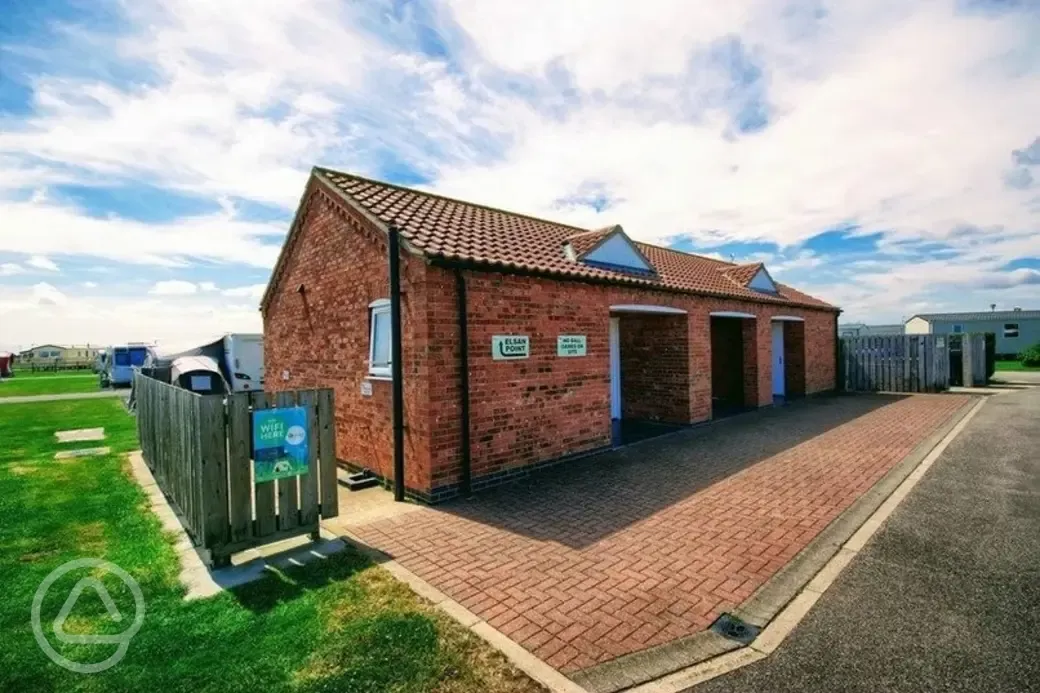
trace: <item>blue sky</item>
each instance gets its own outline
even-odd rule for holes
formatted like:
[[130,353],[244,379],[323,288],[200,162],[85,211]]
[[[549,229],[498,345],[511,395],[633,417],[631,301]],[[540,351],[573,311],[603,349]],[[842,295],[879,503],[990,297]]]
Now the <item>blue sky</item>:
[[775,277],[844,307],[848,321],[892,322],[918,312],[1040,305],[1040,3],[1036,0],[794,0],[691,4],[680,0],[530,0],[519,4],[466,0],[367,0],[102,2],[41,0],[7,5],[0,19],[0,349],[42,342],[153,340],[175,347],[226,331],[259,330],[258,302],[312,164],[321,164],[588,227],[621,224],[634,237],[741,262],[764,261]]

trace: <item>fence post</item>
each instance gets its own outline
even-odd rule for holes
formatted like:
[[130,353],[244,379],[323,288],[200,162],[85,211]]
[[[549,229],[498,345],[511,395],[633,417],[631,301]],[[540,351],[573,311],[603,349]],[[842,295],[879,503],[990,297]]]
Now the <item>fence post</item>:
[[326,518],[338,516],[338,493],[335,420],[334,402],[333,391],[329,389],[318,391],[318,422],[319,432],[321,517]]
[[201,426],[201,452],[204,524],[203,538],[205,547],[211,549],[214,565],[224,565],[229,557],[220,553],[219,548],[229,542],[228,501],[227,434],[225,420],[225,407],[222,395],[203,396],[199,404],[199,418]]
[[[310,442],[308,453],[308,473],[300,478],[300,524],[305,527],[317,527],[319,522],[319,497],[318,493],[319,477],[319,465],[318,460],[319,444],[319,433],[317,409],[318,403],[316,394],[312,389],[299,393],[299,403],[307,409],[308,438]],[[319,538],[316,528],[311,536],[315,539]]]
[[245,541],[253,536],[253,503],[251,465],[251,427],[249,407],[249,395],[245,393],[229,395],[228,400],[228,430],[229,524],[230,542],[237,543]]

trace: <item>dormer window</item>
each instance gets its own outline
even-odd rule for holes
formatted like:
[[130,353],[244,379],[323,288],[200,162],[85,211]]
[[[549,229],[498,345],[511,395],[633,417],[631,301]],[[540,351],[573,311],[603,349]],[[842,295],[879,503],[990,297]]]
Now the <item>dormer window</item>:
[[646,257],[631,240],[619,225],[575,235],[567,239],[564,248],[564,254],[570,260],[592,267],[613,271],[646,275],[652,275],[656,273],[654,268]]
[[777,294],[779,290],[764,266],[759,269],[748,283],[748,287],[756,291],[773,294]]
[[722,273],[739,286],[761,293],[779,295],[778,287],[762,263],[753,263],[738,265],[723,265],[720,269]]

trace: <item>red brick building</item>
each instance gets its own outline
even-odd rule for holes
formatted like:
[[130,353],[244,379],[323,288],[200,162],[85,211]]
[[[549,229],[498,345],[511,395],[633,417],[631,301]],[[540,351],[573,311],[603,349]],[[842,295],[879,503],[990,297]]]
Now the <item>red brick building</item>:
[[[537,467],[670,427],[704,422],[732,411],[769,405],[777,399],[834,389],[837,308],[773,280],[761,264],[738,265],[630,240],[619,226],[590,231],[327,170],[315,168],[262,302],[268,389],[299,389],[321,386],[335,388],[337,456],[349,464],[391,479],[393,457],[388,240],[393,227],[400,240],[400,292],[405,481],[408,494],[432,502],[451,496],[467,486],[477,490]],[[468,349],[461,350],[463,305]],[[465,361],[469,387],[462,386]]]

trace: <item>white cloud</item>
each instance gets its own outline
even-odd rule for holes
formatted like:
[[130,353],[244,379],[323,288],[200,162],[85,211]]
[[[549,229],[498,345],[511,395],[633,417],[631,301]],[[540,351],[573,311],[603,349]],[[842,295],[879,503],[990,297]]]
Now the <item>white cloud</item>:
[[[919,303],[942,303],[933,287],[947,286],[960,301],[981,300],[992,291],[1021,302],[1033,296],[1030,275],[1002,270],[1011,259],[1040,256],[1040,189],[1007,186],[1013,152],[1036,140],[1040,107],[1040,18],[1024,12],[956,13],[953,0],[823,0],[796,4],[749,0],[699,6],[680,0],[587,0],[505,3],[453,0],[434,6],[435,26],[419,30],[415,9],[325,0],[277,3],[172,1],[124,5],[129,32],[112,38],[83,30],[69,35],[67,51],[81,50],[95,61],[102,44],[116,67],[142,65],[150,78],[113,84],[102,61],[94,77],[53,65],[32,76],[34,114],[0,129],[0,252],[91,257],[110,261],[172,266],[201,262],[271,267],[287,224],[247,222],[245,200],[293,209],[311,165],[320,162],[371,175],[408,168],[429,176],[436,191],[587,226],[621,223],[636,239],[659,240],[684,233],[701,242],[769,241],[789,251],[775,268],[784,278],[852,310],[897,310]],[[47,195],[50,185],[67,182],[94,185],[143,182],[220,201],[220,212],[159,222],[98,215]],[[824,255],[798,252],[799,242],[846,221],[883,234],[886,257],[848,267]],[[932,238],[964,254],[955,262],[925,262],[892,251],[892,241]],[[750,102],[768,116],[768,127],[750,135],[737,132],[733,117]],[[200,283],[197,293],[256,299],[261,289]],[[418,50],[433,39],[442,42],[447,60]],[[591,188],[603,197],[600,211],[582,197]]]
[[149,295],[176,296],[196,294],[198,287],[195,283],[179,280],[157,281],[149,291]]
[[67,296],[55,287],[41,284],[30,288],[7,288],[0,296],[0,324],[17,326],[14,330],[3,330],[1,349],[20,349],[35,343],[77,343],[108,344],[132,341],[157,342],[162,348],[174,350],[198,345],[226,332],[261,332],[260,315],[255,306],[245,307],[227,303],[218,297],[180,296],[145,297],[120,295],[93,296],[87,297],[73,293]]
[[230,297],[238,297],[260,299],[266,289],[267,284],[256,284],[252,285],[224,289],[221,293],[225,296]]
[[54,262],[45,256],[39,255],[34,255],[25,263],[29,266],[34,268],[51,272],[59,272],[59,267]]
[[[76,208],[44,200],[5,203],[0,199],[0,212],[4,219],[4,232],[0,234],[0,251],[27,253],[57,253],[86,256],[136,264],[183,266],[193,259],[240,263],[260,267],[272,266],[279,250],[279,235],[286,231],[285,225],[239,221],[223,213],[203,216],[185,217],[166,223],[148,223],[115,217],[99,218],[85,215]],[[37,229],[48,229],[48,233],[39,233]]]
[[94,289],[98,287],[98,283],[91,281],[86,281],[82,283],[82,287],[89,289]]
[[[497,163],[444,166],[435,187],[448,193],[590,225],[620,221],[635,237],[653,241],[672,234],[718,232],[724,240],[770,240],[784,245],[796,243],[845,220],[858,220],[866,230],[884,230],[899,236],[944,238],[960,224],[1001,225],[1014,229],[1037,226],[1035,203],[1027,193],[1003,187],[1002,171],[1010,164],[1010,152],[1035,138],[1040,100],[1039,55],[1025,71],[1005,64],[1017,46],[1027,51],[1031,34],[1018,18],[954,18],[945,3],[914,3],[915,10],[870,9],[871,3],[828,4],[824,39],[792,41],[790,35],[759,20],[773,12],[760,3],[750,3],[707,19],[677,0],[647,12],[642,4],[596,3],[596,11],[579,4],[560,12],[518,11],[509,4],[462,2],[464,18],[479,13],[467,26],[492,59],[535,75],[560,58],[578,77],[616,96],[626,88],[652,110],[621,105],[618,99],[590,100],[562,119],[511,103],[513,147]],[[730,115],[711,101],[717,75],[699,70],[681,78],[661,77],[663,65],[684,66],[680,55],[695,40],[726,35],[716,22],[721,21],[762,57],[772,110],[770,127],[749,137],[724,137]],[[553,203],[591,181],[601,183],[616,203],[600,213],[588,206],[571,209]],[[674,23],[670,29],[651,35],[656,46],[645,54],[630,55],[625,36],[649,36],[641,27],[646,23]],[[587,30],[566,40],[547,40],[572,29],[587,10]],[[693,105],[698,117],[683,117],[682,104]]]
[[68,297],[57,288],[49,283],[42,282],[35,284],[31,288],[30,304],[38,306],[65,306],[69,301]]
[[0,264],[0,277],[5,276],[11,276],[23,274],[27,271],[23,267],[15,263],[8,262]]

